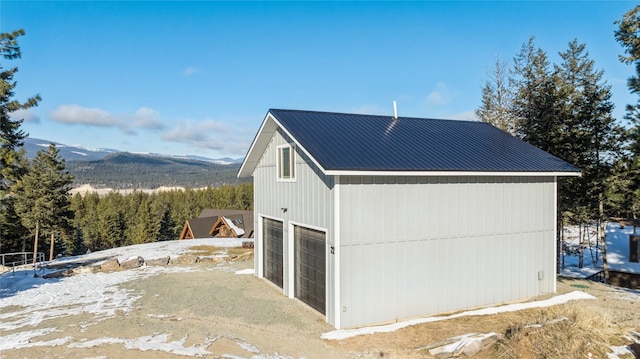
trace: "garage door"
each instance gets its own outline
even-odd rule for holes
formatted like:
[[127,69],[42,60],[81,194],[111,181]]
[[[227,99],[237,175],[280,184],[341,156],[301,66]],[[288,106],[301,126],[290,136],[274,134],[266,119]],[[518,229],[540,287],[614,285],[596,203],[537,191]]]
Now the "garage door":
[[275,284],[282,288],[283,286],[283,222],[266,218],[263,218],[263,230],[264,246],[263,269],[264,277],[268,279]]
[[295,296],[315,309],[324,314],[325,314],[325,270],[326,236],[324,232],[319,231],[299,226],[295,226],[294,230],[295,246]]

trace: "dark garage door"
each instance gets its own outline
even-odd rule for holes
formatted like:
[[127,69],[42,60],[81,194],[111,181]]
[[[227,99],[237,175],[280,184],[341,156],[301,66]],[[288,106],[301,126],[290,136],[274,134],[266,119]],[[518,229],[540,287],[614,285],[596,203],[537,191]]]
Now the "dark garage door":
[[275,284],[282,288],[283,286],[283,222],[265,218],[263,218],[264,253],[263,268],[264,277],[268,279]]
[[298,226],[295,226],[294,232],[295,244],[295,296],[315,309],[324,314],[325,314],[325,251],[326,244],[325,233],[320,231]]

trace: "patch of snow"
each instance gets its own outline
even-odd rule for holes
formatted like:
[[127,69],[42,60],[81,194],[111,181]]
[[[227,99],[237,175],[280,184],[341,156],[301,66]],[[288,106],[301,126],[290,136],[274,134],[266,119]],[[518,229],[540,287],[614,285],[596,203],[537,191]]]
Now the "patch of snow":
[[252,268],[247,268],[249,269],[238,270],[234,273],[238,275],[254,274],[255,270]]
[[202,345],[193,345],[185,348],[186,336],[179,340],[169,342],[169,334],[163,333],[154,335],[131,339],[113,338],[100,338],[93,340],[77,343],[72,343],[67,346],[70,348],[90,348],[105,344],[124,344],[125,349],[135,349],[143,351],[153,350],[154,351],[162,351],[178,355],[193,356],[205,356],[212,353],[205,349],[214,342],[217,338],[206,338]]
[[73,151],[70,152],[72,153],[83,156],[88,156],[88,154],[83,152]]
[[607,358],[610,359],[621,359],[620,356],[629,357],[633,357],[636,355],[626,346],[610,346],[610,349],[614,352],[610,353],[607,353]]
[[[0,323],[0,330],[13,330],[28,326],[38,325],[45,320],[84,313],[93,313],[98,320],[113,316],[119,311],[130,312],[133,304],[139,297],[128,290],[119,288],[119,284],[141,277],[144,272],[137,270],[128,270],[119,272],[109,273],[83,274],[63,278],[58,281],[50,281],[40,278],[33,278],[31,271],[20,271],[15,273],[16,276],[24,276],[31,279],[33,283],[29,285],[28,289],[14,288],[8,296],[0,299],[0,309],[11,306],[20,306],[21,310],[16,310],[3,314],[3,319]],[[23,280],[18,282],[26,285],[29,281]],[[7,276],[1,280],[9,279]],[[151,274],[151,270],[146,273]]]
[[179,240],[165,241],[127,246],[99,251],[84,255],[72,257],[62,257],[51,262],[51,263],[60,264],[67,262],[76,262],[82,260],[91,260],[116,258],[121,262],[125,261],[126,259],[139,256],[145,259],[154,259],[169,256],[173,258],[190,252],[189,248],[196,246],[235,247],[242,247],[242,239],[236,238],[197,238],[199,239]]
[[536,308],[543,308],[566,303],[573,300],[592,299],[596,298],[584,292],[578,291],[577,291],[553,297],[545,300],[521,303],[507,305],[503,306],[486,308],[464,312],[447,316],[442,316],[419,318],[386,325],[366,327],[354,329],[346,329],[327,332],[321,335],[321,339],[336,340],[349,338],[360,335],[392,332],[409,326],[469,316],[475,316],[490,315],[527,309]]
[[244,350],[254,353],[260,353],[260,352],[259,348],[255,346],[244,341],[239,341],[241,342],[237,342],[238,346],[239,346]]
[[61,332],[55,328],[44,328],[25,332],[20,332],[0,337],[0,352],[4,350],[43,346],[55,346],[62,345],[73,339],[73,338],[69,336],[62,338],[39,342],[32,339],[55,332]]
[[245,230],[235,225],[235,223],[228,218],[227,217],[223,217],[223,218],[225,221],[237,235],[239,237],[240,237],[245,234]]
[[[606,242],[607,248],[607,261],[610,269],[615,270],[636,273],[640,273],[640,263],[629,262],[629,235],[634,233],[632,225],[621,229],[618,222],[608,222],[605,227]],[[565,266],[558,274],[574,278],[585,278],[602,270],[603,266],[602,257],[602,252],[599,244],[595,242],[595,232],[591,228],[591,236],[590,251],[589,246],[584,250],[584,257],[583,268],[579,268],[579,258],[577,254],[563,255]],[[574,251],[579,245],[579,232],[577,227],[570,226],[565,228],[564,233],[566,246]]]

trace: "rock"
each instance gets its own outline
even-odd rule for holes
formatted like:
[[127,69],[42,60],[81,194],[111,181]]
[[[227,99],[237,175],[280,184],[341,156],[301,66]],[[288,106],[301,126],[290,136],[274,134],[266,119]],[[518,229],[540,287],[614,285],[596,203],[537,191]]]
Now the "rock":
[[170,257],[168,255],[167,257],[159,258],[148,260],[145,261],[145,265],[148,266],[164,266],[168,265],[170,261]]
[[128,259],[120,264],[120,268],[124,270],[128,269],[132,269],[141,267],[145,262],[143,258],[139,256]]
[[232,258],[230,258],[230,261],[244,261],[253,259],[254,255],[255,254],[251,251],[249,252],[243,253],[237,256],[235,256]]
[[186,255],[179,256],[171,260],[171,263],[179,265],[184,264],[193,264],[197,263],[199,258],[198,257],[193,255],[188,254]]
[[100,265],[100,270],[105,272],[114,271],[120,270],[120,264],[117,258],[112,258]]
[[226,259],[222,257],[199,257],[198,262],[199,263],[206,263],[213,264],[222,262]]
[[474,341],[469,342],[461,351],[464,354],[469,357],[470,357],[485,349],[489,347],[499,340],[500,336],[496,333],[489,333],[483,336],[480,336],[481,339]]
[[479,334],[475,333],[469,333],[463,335],[447,339],[447,340],[427,346],[433,348],[429,350],[429,354],[439,358],[451,358],[458,357],[463,354],[467,357],[471,357],[481,351],[487,348],[497,341],[501,335],[494,333]]
[[74,274],[72,270],[68,269],[64,270],[53,272],[48,273],[42,276],[42,278],[48,279],[55,278],[59,278],[66,277],[70,276]]

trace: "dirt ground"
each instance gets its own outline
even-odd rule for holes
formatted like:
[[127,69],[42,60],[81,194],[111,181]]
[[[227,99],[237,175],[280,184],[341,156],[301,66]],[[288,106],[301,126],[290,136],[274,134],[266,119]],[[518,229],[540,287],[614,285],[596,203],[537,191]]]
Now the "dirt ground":
[[[426,346],[461,334],[494,332],[503,334],[519,325],[538,324],[541,317],[548,321],[579,308],[580,313],[592,313],[599,318],[604,318],[607,333],[601,335],[607,345],[622,345],[629,342],[621,337],[631,331],[640,331],[640,295],[597,283],[562,279],[558,281],[558,294],[579,290],[592,294],[597,300],[582,300],[559,306],[554,309],[536,309],[479,317],[466,317],[408,327],[391,333],[367,335],[336,341],[319,339],[322,333],[334,330],[324,320],[322,315],[298,301],[284,297],[276,286],[250,275],[236,275],[234,271],[253,267],[253,260],[231,262],[223,268],[214,264],[196,264],[193,272],[160,274],[125,284],[127,288],[140,295],[133,312],[96,322],[86,314],[47,320],[40,327],[58,327],[60,331],[44,336],[41,340],[51,340],[64,337],[73,337],[73,342],[87,344],[83,347],[67,345],[34,347],[0,352],[1,358],[170,358],[185,357],[167,350],[150,349],[140,344],[141,338],[168,335],[166,342],[181,342],[182,347],[199,347],[211,353],[203,356],[214,358],[429,358]],[[514,352],[498,351],[494,346],[473,356],[479,358],[512,357],[533,358],[542,356],[536,355],[532,344],[523,344],[521,339]],[[593,357],[598,358],[604,352],[593,349]],[[101,343],[90,346],[91,340],[102,339]],[[103,338],[113,338],[108,345]],[[598,333],[604,333],[601,328],[595,328]],[[562,357],[549,354],[543,357]],[[589,357],[585,354],[573,357]]]

